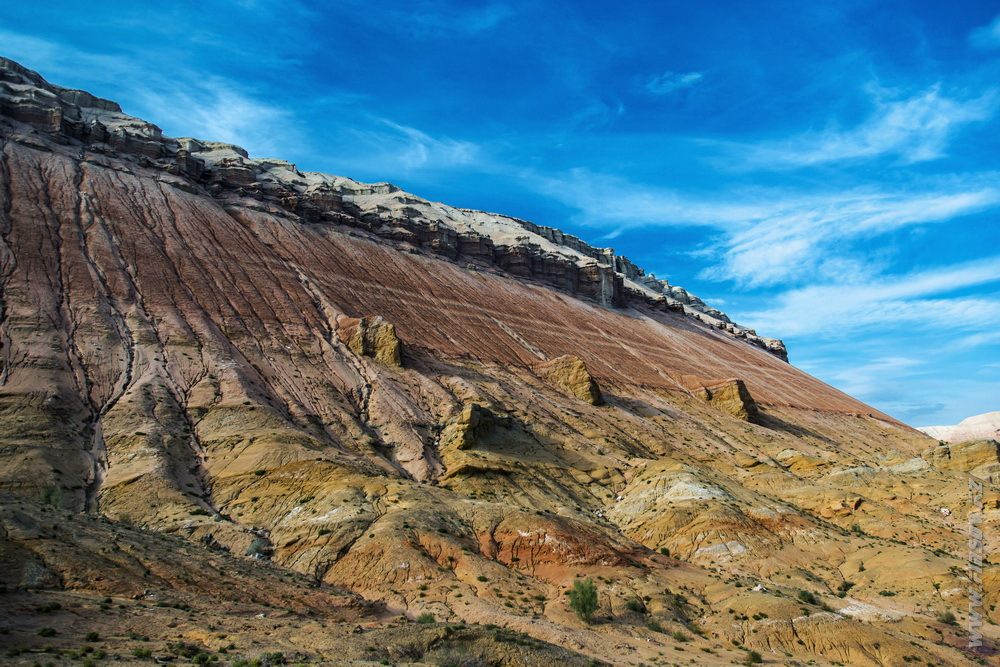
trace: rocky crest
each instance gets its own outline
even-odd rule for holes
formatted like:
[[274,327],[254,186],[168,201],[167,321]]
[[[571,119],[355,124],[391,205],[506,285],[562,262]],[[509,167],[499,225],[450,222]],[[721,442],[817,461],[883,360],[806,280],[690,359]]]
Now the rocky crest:
[[[100,165],[100,154],[114,153],[118,159],[131,155],[140,165],[186,178],[221,200],[234,196],[256,200],[263,210],[278,211],[305,224],[323,222],[351,226],[462,262],[500,269],[512,275],[534,279],[608,306],[621,306],[636,300],[688,315],[726,333],[760,347],[787,361],[787,352],[781,340],[759,337],[754,330],[734,324],[725,314],[683,289],[649,274],[609,248],[597,248],[559,230],[507,216],[447,206],[406,193],[390,183],[365,184],[343,177],[299,171],[293,163],[274,159],[251,159],[244,149],[230,144],[164,136],[156,125],[125,115],[118,104],[78,91],[55,86],[15,62],[0,57],[0,111],[60,143],[72,142],[97,155],[88,158]],[[193,184],[164,176],[163,181],[182,189]],[[32,145],[30,136],[13,139]]]

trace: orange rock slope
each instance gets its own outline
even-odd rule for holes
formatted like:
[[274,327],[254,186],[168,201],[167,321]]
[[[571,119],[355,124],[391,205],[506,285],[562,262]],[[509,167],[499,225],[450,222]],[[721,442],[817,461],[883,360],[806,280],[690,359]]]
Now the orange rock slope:
[[[810,659],[884,666],[913,658],[939,665],[966,661],[964,630],[941,619],[965,606],[963,517],[968,513],[968,471],[937,464],[930,439],[787,364],[780,341],[761,338],[667,281],[658,281],[611,252],[525,221],[426,202],[394,187],[305,172],[279,160],[253,160],[235,146],[164,137],[150,124],[125,116],[115,104],[51,85],[11,61],[0,60],[0,285],[2,292],[0,403],[0,482],[22,496],[216,544],[336,583],[406,614],[498,623],[618,664],[685,659],[692,639],[707,664],[731,662],[753,648],[775,660]],[[581,575],[599,579],[599,624],[585,627],[570,611],[564,591]],[[996,633],[996,565],[986,565],[985,634],[991,647]],[[997,525],[996,479],[987,481],[987,526]]]

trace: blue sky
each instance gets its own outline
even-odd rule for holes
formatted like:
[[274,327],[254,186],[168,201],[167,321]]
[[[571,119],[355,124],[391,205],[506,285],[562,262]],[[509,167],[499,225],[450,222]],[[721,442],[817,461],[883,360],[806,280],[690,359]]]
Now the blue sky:
[[688,288],[741,323],[787,342],[792,363],[912,425],[946,424],[1000,407],[1000,136],[1000,6],[980,1],[706,2],[399,2],[242,0],[154,3],[116,2],[12,2],[0,14],[0,51],[63,86],[82,88],[120,102],[127,112],[157,123],[167,134],[236,142],[256,156],[289,158],[301,167],[371,181],[387,180],[426,198],[517,216],[573,232],[596,245],[610,246],[660,277]]

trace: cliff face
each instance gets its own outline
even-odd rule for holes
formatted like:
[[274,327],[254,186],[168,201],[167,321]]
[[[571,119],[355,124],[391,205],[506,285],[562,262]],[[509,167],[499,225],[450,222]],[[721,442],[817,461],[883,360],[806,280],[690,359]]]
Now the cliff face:
[[[301,171],[279,160],[252,160],[238,146],[164,137],[156,127],[123,114],[116,104],[53,86],[13,62],[0,60],[0,482],[21,495],[224,546],[238,554],[253,552],[409,613],[503,624],[613,662],[626,645],[639,661],[657,655],[645,636],[662,644],[668,637],[651,626],[691,635],[697,619],[704,647],[745,646],[860,664],[888,664],[906,654],[949,663],[959,654],[940,644],[950,631],[925,606],[956,606],[960,588],[962,528],[937,510],[940,503],[967,512],[967,483],[961,471],[928,465],[928,438],[786,364],[781,342],[758,337],[679,289],[645,275],[628,261],[555,230],[515,219],[428,202],[390,186]],[[562,593],[582,575],[601,576],[599,628],[580,628]],[[827,596],[833,612],[792,602],[800,587]],[[898,624],[902,615],[926,615],[914,626]],[[887,609],[886,587],[899,594]]]

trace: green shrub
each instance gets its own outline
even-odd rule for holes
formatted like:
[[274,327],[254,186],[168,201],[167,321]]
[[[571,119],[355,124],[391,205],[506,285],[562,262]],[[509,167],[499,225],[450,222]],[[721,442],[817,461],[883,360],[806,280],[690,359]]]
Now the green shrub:
[[85,636],[85,640],[88,641],[98,641],[99,639],[99,633],[95,632],[88,632]]
[[597,590],[592,578],[589,577],[582,581],[578,580],[574,582],[574,587],[569,593],[570,606],[580,619],[586,623],[589,624],[593,615],[597,608]]
[[955,614],[950,611],[946,611],[936,615],[937,621],[948,625],[956,625],[957,620]]
[[268,559],[269,555],[268,553],[269,549],[267,542],[259,538],[257,538],[249,545],[246,551],[246,556],[259,557],[263,559]]
[[435,618],[433,614],[428,612],[424,612],[417,617],[416,622],[422,624],[430,624],[435,622]]
[[151,649],[145,648],[135,648],[132,653],[133,657],[140,658],[148,658],[152,656],[152,652]]
[[798,594],[797,596],[799,600],[805,603],[814,605],[819,604],[814,594],[810,592],[802,590]]
[[744,659],[743,664],[748,665],[758,664],[763,662],[763,657],[759,652],[755,651],[750,651]]
[[50,505],[56,507],[64,507],[65,501],[62,491],[52,484],[47,484],[42,487],[39,494],[39,498],[40,502],[46,505]]
[[682,642],[686,642],[690,638],[681,631],[679,630],[672,633],[672,636],[675,641]]
[[53,636],[57,634],[55,629],[51,627],[41,627],[36,630],[36,635],[43,637],[49,637]]

